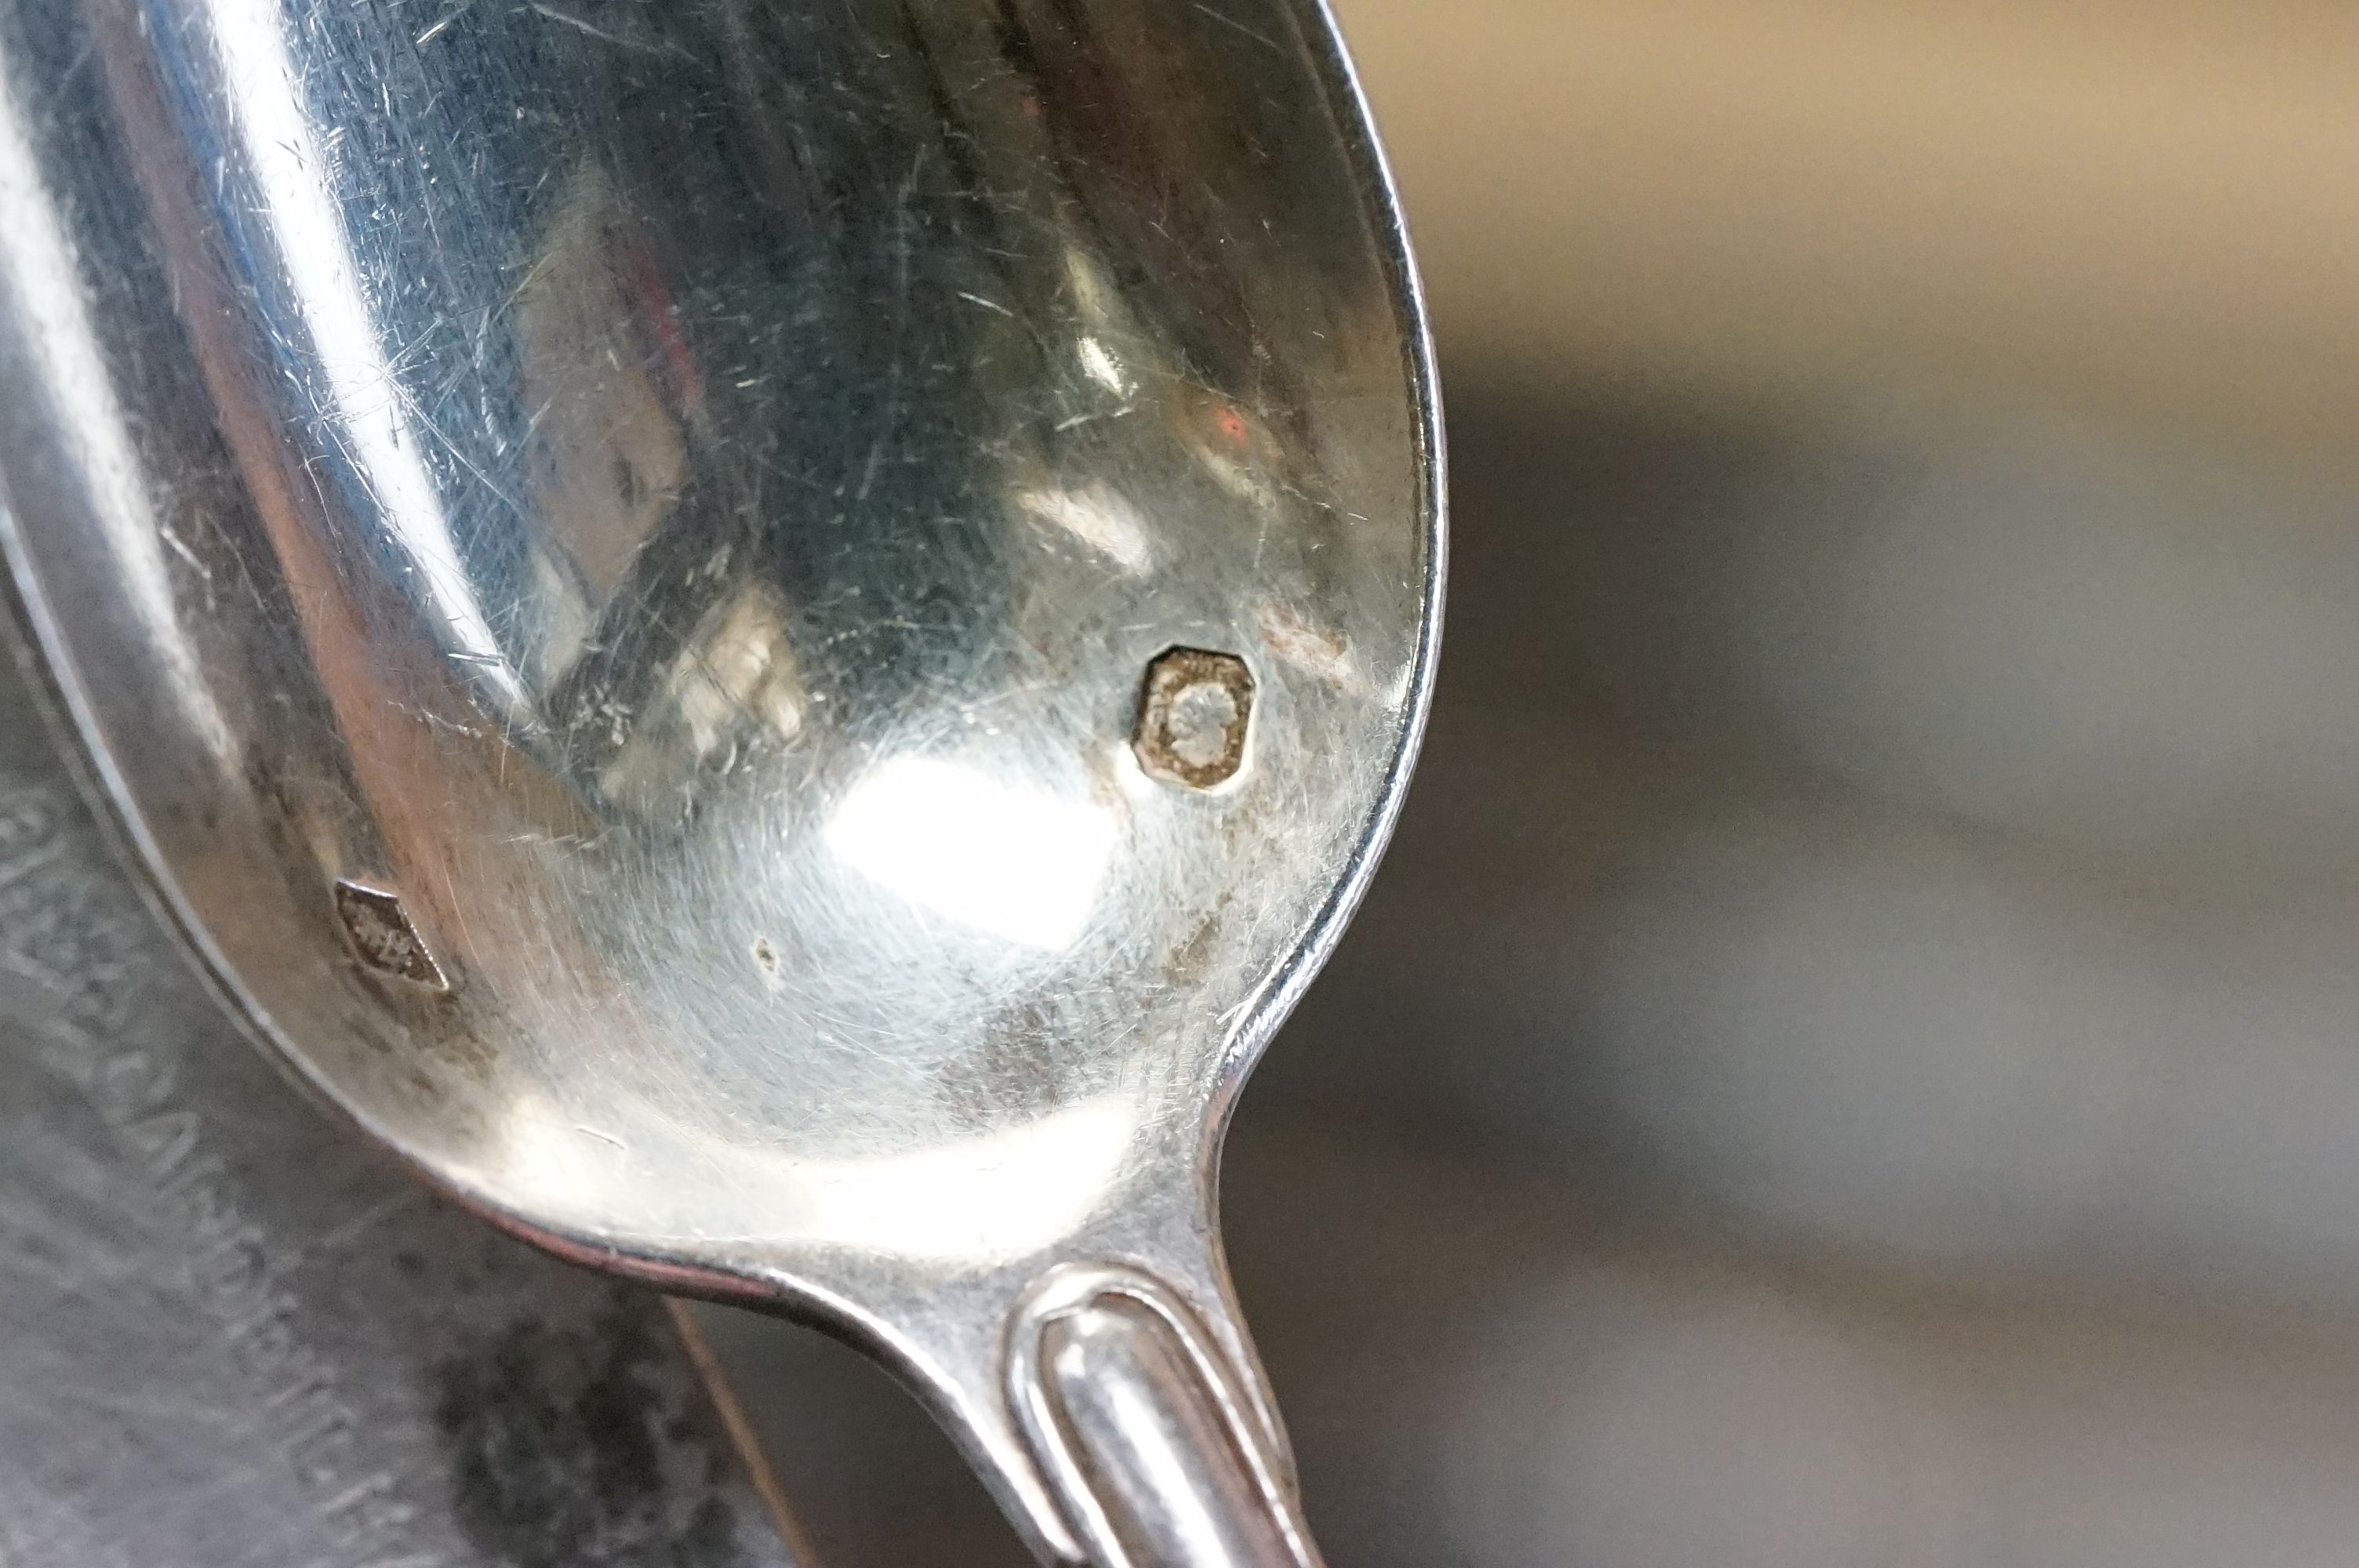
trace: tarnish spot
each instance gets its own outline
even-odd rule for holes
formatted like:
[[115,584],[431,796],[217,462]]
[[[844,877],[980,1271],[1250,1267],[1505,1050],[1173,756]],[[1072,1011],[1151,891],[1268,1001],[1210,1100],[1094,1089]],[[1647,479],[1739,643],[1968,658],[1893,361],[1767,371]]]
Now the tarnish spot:
[[1138,762],[1150,777],[1195,788],[1209,788],[1231,779],[1242,767],[1253,706],[1254,682],[1245,661],[1232,654],[1176,646],[1158,656],[1147,669],[1133,745]]
[[776,949],[766,936],[757,935],[751,945],[750,955],[765,982],[775,988],[782,983],[781,963]]
[[1173,986],[1186,986],[1201,978],[1214,949],[1222,922],[1221,913],[1216,910],[1204,915],[1178,945],[1172,948],[1164,968],[1165,979]]
[[1262,607],[1256,617],[1269,648],[1285,659],[1332,683],[1343,683],[1352,672],[1347,644],[1338,632],[1313,623],[1293,606],[1272,604]]
[[344,879],[338,879],[333,889],[336,907],[347,937],[359,959],[371,969],[440,994],[451,989],[447,977],[413,926],[398,895]]

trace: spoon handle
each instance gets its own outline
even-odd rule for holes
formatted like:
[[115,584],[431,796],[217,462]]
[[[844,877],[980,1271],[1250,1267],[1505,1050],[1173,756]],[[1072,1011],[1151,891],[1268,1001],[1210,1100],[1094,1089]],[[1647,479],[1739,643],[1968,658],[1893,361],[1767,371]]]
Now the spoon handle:
[[1068,1268],[1051,1273],[1018,1313],[1010,1340],[1009,1394],[1032,1454],[1093,1568],[1321,1568],[1301,1514],[1286,1444],[1265,1403],[1248,1396],[1257,1375],[1237,1365],[1174,1292],[1145,1272],[1125,1267]]

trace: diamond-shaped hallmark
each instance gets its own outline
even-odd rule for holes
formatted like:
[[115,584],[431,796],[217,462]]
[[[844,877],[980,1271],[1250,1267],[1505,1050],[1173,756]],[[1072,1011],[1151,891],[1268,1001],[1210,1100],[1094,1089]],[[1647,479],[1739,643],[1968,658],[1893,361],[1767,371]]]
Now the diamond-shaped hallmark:
[[342,878],[334,883],[334,902],[347,937],[359,959],[372,970],[439,993],[451,989],[447,976],[412,925],[397,894]]

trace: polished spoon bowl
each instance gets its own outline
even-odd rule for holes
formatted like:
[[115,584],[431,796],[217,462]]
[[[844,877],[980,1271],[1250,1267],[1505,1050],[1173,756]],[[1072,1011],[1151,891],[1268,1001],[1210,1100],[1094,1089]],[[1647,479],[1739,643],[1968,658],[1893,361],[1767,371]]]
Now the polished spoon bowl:
[[1413,277],[1381,166],[1331,20],[1315,0],[703,0],[308,6],[283,0],[27,0],[0,10],[0,516],[18,622],[104,799],[169,914],[235,1011],[309,1087],[462,1201],[560,1254],[675,1289],[772,1306],[864,1345],[928,1399],[1045,1559],[1107,1564],[1312,1563],[1283,1434],[1233,1303],[1215,1234],[1218,1141],[1240,1082],[1348,917],[1392,821],[1433,672],[1441,570],[1438,416]]

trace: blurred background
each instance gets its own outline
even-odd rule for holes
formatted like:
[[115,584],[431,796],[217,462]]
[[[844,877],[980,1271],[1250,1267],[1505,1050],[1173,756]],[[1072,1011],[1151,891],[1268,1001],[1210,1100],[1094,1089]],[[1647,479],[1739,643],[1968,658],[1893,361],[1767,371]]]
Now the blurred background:
[[[1313,1519],[1338,1567],[1781,1568],[2344,1564],[2359,1553],[2359,12],[2322,0],[1337,0],[1399,175],[1436,310],[1453,449],[1454,577],[1440,701],[1406,823],[1364,913],[1247,1095],[1223,1189],[1235,1272],[1294,1428]],[[705,1318],[830,1568],[1020,1563],[1015,1543],[922,1413],[868,1367],[813,1336],[712,1309]]]

